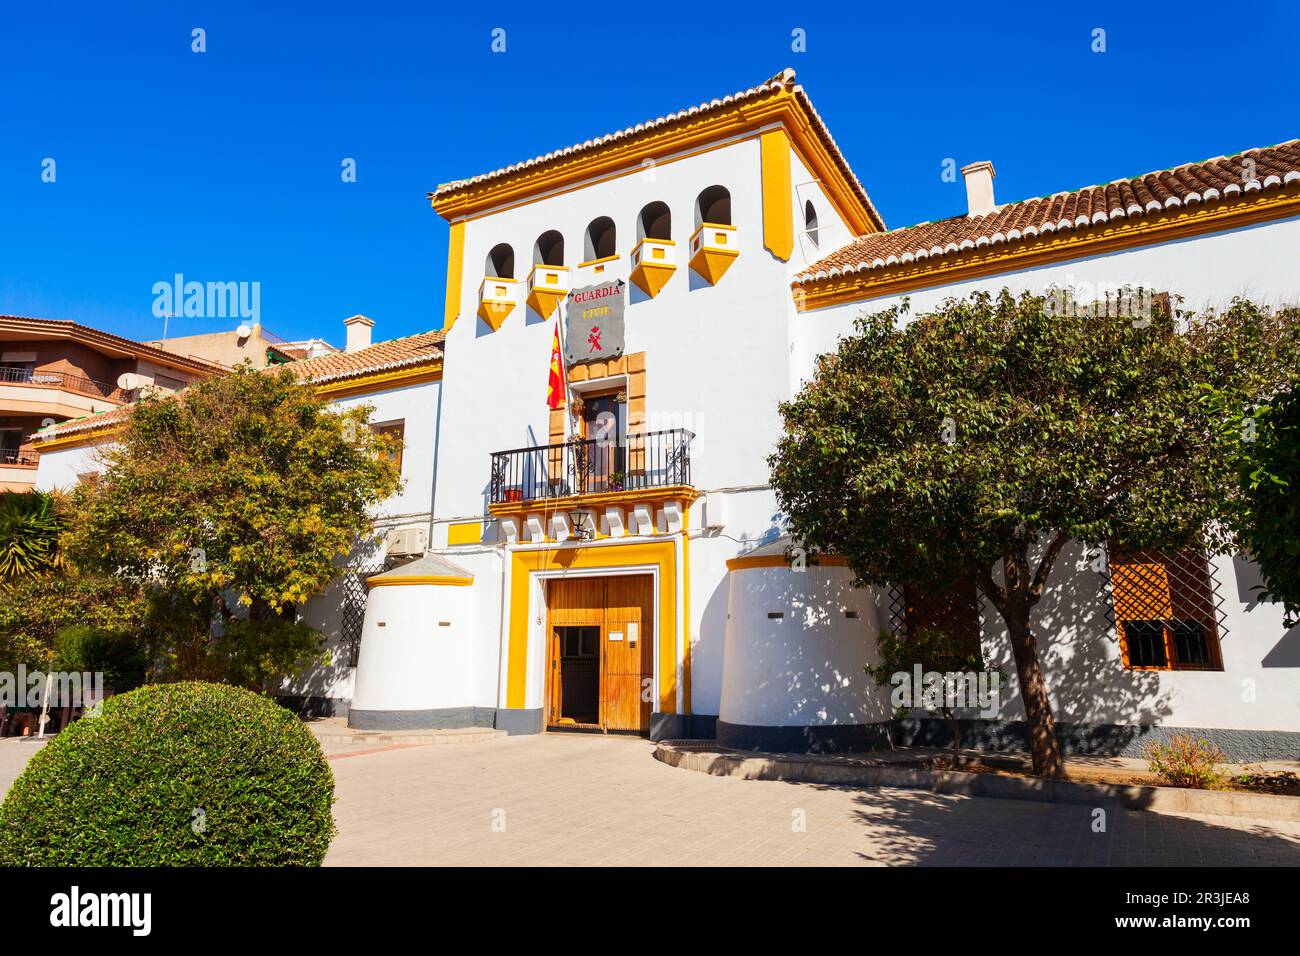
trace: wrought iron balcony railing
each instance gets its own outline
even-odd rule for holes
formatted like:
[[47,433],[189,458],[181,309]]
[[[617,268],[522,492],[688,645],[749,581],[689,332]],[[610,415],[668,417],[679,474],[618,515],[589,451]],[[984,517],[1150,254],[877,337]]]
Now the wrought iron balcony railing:
[[0,466],[10,466],[15,465],[33,467],[37,466],[39,462],[39,455],[33,452],[11,449],[0,449]]
[[124,401],[126,395],[117,386],[66,373],[34,370],[26,367],[8,366],[0,366],[0,384],[16,384],[42,386],[67,390],[87,395]]
[[590,439],[497,452],[491,455],[490,504],[498,504],[603,493],[652,489],[690,484],[690,444],[695,434],[683,428],[628,435],[619,443],[598,439]]

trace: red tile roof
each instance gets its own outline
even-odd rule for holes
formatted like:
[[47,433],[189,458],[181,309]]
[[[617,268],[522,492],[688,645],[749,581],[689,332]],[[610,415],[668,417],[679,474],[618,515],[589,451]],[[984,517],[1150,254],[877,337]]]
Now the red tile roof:
[[697,117],[741,101],[755,100],[789,89],[807,111],[814,131],[875,221],[884,229],[884,221],[872,203],[866,191],[848,164],[825,123],[813,106],[802,86],[797,84],[795,70],[787,68],[759,85],[595,138],[482,174],[441,184],[427,198],[434,200],[478,184],[560,161],[569,157],[598,149],[611,143],[630,138]]
[[[1134,219],[1193,204],[1244,197],[1256,191],[1280,189],[1300,181],[1300,140],[1291,140],[1275,146],[1253,149],[1228,157],[1220,157],[1104,184],[1009,204],[990,214],[972,218],[962,216],[859,237],[800,272],[792,281],[801,284],[923,259],[945,256],[984,246],[1019,242],[1061,230],[1085,230],[1118,219]],[[1253,165],[1254,178],[1246,178]]]
[[[385,371],[434,363],[443,359],[444,332],[439,330],[379,343],[352,353],[339,352],[291,363],[268,366],[258,371],[271,372],[289,368],[301,379],[317,385]],[[94,430],[126,420],[133,405],[129,404],[109,411],[72,419],[40,430],[32,438],[38,442]]]

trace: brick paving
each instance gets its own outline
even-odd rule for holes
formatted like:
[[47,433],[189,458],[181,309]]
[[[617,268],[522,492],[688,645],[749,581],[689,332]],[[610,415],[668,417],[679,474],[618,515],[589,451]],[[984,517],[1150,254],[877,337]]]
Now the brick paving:
[[553,734],[453,747],[420,747],[364,754],[333,762],[338,796],[335,812],[340,831],[325,862],[330,865],[884,865],[1300,865],[1300,823],[1107,810],[1105,833],[1093,832],[1093,807],[948,796],[903,789],[857,789],[719,777],[671,768],[651,758],[651,745],[638,739]]
[[[336,779],[338,832],[326,865],[1031,865],[1300,865],[1300,823],[1108,809],[1105,834],[1093,832],[1093,807],[940,795],[905,789],[861,789],[717,777],[670,767],[653,759],[649,742],[638,739],[551,734],[464,745],[329,749]],[[6,789],[36,748],[34,742],[0,739],[0,789]]]

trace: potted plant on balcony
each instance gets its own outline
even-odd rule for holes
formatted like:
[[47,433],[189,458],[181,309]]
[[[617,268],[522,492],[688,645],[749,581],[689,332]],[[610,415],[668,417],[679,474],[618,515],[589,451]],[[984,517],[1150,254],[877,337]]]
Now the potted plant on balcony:
[[624,485],[626,477],[624,471],[610,471],[607,481],[607,490],[612,492],[624,490]]

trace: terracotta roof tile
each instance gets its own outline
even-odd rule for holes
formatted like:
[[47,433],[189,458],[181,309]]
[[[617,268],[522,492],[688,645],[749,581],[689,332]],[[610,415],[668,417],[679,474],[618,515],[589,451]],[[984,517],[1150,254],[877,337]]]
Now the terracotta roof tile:
[[441,184],[427,198],[434,200],[481,183],[505,177],[536,167],[559,161],[567,157],[598,149],[610,143],[629,138],[713,111],[740,101],[753,100],[787,89],[791,90],[811,117],[814,130],[856,192],[873,219],[883,227],[885,222],[872,203],[866,191],[848,164],[825,123],[812,104],[802,86],[797,84],[795,70],[787,68],[759,85],[673,113],[517,163],[474,176]]
[[[271,365],[259,371],[275,372],[288,368],[301,379],[317,384],[322,384],[389,370],[436,362],[442,359],[445,333],[440,330],[379,343],[352,353],[334,353],[287,364]],[[98,429],[127,419],[133,404],[128,404],[105,412],[72,419],[40,430],[32,437],[38,444],[43,441]]]
[[[859,237],[800,272],[793,281],[798,284],[945,255],[987,244],[1022,241],[1044,233],[1088,228],[1119,218],[1141,217],[1170,208],[1242,196],[1260,190],[1280,189],[1300,181],[1300,139],[1226,156],[1087,188],[1009,204],[995,212],[976,218],[962,216]],[[1243,182],[1246,160],[1254,161],[1256,178]]]

